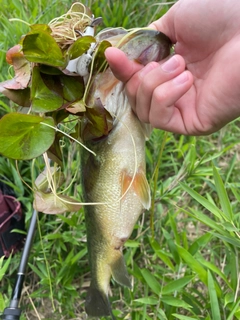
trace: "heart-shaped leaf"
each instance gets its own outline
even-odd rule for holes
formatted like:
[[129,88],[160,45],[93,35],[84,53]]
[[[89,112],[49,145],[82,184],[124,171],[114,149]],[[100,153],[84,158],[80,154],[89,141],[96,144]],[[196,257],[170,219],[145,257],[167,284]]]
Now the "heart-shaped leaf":
[[105,67],[107,66],[107,62],[104,54],[105,50],[109,47],[111,47],[111,43],[105,40],[103,40],[98,46],[95,53],[93,57],[93,74],[95,74],[98,72],[102,72],[104,68]]
[[35,210],[48,214],[59,214],[67,212],[74,212],[79,210],[83,206],[79,203],[78,203],[73,199],[67,196],[61,195],[60,194],[57,198],[53,193],[45,193],[38,191],[34,193],[34,203],[33,205]]
[[90,47],[91,43],[95,43],[96,41],[94,37],[90,36],[83,36],[74,42],[69,48],[67,52],[68,57],[72,60],[73,59],[77,58],[87,51]]
[[51,29],[46,25],[34,25],[31,30],[24,38],[22,44],[23,48],[22,48],[24,55],[28,61],[38,63],[49,65],[55,67],[65,67],[66,63],[65,59],[61,50],[54,38],[51,35]]
[[0,83],[0,93],[1,93],[11,100],[15,103],[21,106],[25,107],[29,107],[30,105],[30,89],[28,88],[24,89],[20,89],[21,87],[20,83],[19,83],[13,78],[14,79],[7,80],[3,82]]
[[15,113],[9,113],[2,117],[0,121],[0,153],[4,156],[14,159],[19,160],[26,160],[38,157],[50,148],[54,140],[55,134],[55,130],[48,125],[54,126],[54,122],[52,118],[44,118],[39,116]]
[[[63,98],[55,91],[48,88],[45,84],[41,76],[41,74],[38,67],[34,67],[32,75],[32,86],[31,90],[32,110],[35,112],[48,112],[56,110],[62,106],[63,102]],[[54,87],[54,84],[52,84],[52,87]],[[61,90],[61,88],[58,89]]]
[[103,136],[107,136],[110,131],[112,128],[113,119],[109,112],[106,110],[102,104],[100,99],[97,99],[93,108],[87,108],[84,116],[83,125],[81,129],[81,137],[85,140],[89,140],[102,137]]
[[79,100],[83,97],[84,91],[84,87],[83,78],[81,77],[72,77],[64,75],[62,75],[59,77],[63,91],[63,95],[64,99],[70,102],[73,101]]
[[53,166],[55,167],[45,168],[44,171],[39,174],[35,181],[35,186],[36,186],[38,191],[40,191],[44,193],[49,193],[50,189],[49,180],[53,180],[56,188],[60,188],[64,181],[64,176],[59,167]]
[[[15,73],[15,78],[16,82],[20,85],[19,89],[23,89],[27,87],[30,80],[31,74],[30,64],[26,59],[23,54],[21,50],[21,46],[20,45],[16,45],[8,50],[6,55],[6,59],[9,64],[13,65],[13,66]],[[6,88],[10,89],[12,89],[6,86],[5,86]]]

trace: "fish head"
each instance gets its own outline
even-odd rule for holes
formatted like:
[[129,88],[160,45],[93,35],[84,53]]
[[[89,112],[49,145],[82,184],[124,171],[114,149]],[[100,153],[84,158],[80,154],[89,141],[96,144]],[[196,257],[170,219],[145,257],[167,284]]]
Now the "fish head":
[[[164,34],[156,30],[144,28],[127,31],[121,28],[109,28],[100,32],[96,37],[99,42],[106,40],[111,43],[113,47],[116,47],[123,51],[130,60],[134,60],[140,64],[145,65],[152,61],[160,61],[170,54],[172,44],[170,39]],[[123,115],[130,112],[130,107],[124,89],[124,84],[116,78],[109,68],[103,72],[97,74],[93,77],[87,99],[86,104],[92,108],[87,111],[92,114],[95,112],[94,117],[98,112],[98,118],[104,116],[103,120],[106,129],[104,132],[101,127],[98,135],[95,135],[96,138],[107,136],[116,122],[115,119],[121,119]],[[96,123],[92,121],[92,117],[86,117],[85,121],[82,126],[82,138],[85,140],[90,140],[94,138],[93,134],[89,134],[90,130],[92,133],[92,124],[96,125]],[[142,125],[145,136],[148,137],[152,129],[147,125]],[[108,124],[107,119],[112,118],[111,126],[105,124]],[[99,109],[99,105],[101,105],[102,109]],[[122,108],[118,108],[120,104]]]
[[[143,65],[145,65],[152,61],[159,61],[165,58],[169,55],[171,50],[172,44],[171,40],[163,33],[152,29],[144,28],[138,29],[132,29],[131,31],[123,33],[122,29],[120,33],[117,28],[117,34],[107,39],[113,46],[118,48],[125,53],[130,60],[134,60]],[[112,34],[109,31],[108,34]]]

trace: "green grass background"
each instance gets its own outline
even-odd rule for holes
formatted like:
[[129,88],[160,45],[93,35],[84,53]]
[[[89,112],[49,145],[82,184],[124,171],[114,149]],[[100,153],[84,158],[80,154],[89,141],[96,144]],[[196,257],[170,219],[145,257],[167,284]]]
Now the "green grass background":
[[[145,320],[152,319],[168,320],[177,319],[185,320],[198,319],[227,320],[240,319],[239,273],[240,221],[240,185],[239,144],[240,136],[239,121],[237,120],[216,133],[206,137],[187,137],[154,130],[146,148],[147,170],[153,197],[152,208],[140,218],[124,251],[129,272],[132,276],[133,290],[122,288],[113,282],[111,301],[114,314],[117,319]],[[84,301],[90,278],[86,246],[86,236],[83,213],[80,209],[80,213],[54,216],[39,214],[38,225],[31,254],[21,301],[22,315],[20,320],[51,319],[61,320],[86,319]],[[28,31],[27,25],[16,21],[9,22],[9,18],[19,18],[31,24],[38,23],[47,23],[53,18],[65,13],[71,6],[72,1],[21,0],[0,0],[0,82],[12,76],[5,60],[6,50],[18,42],[21,36]],[[112,1],[82,1],[91,8],[96,17],[103,16],[103,27],[143,27],[166,12],[171,4],[160,2],[140,0]],[[19,162],[17,168],[14,162],[0,157],[0,178],[6,177],[9,184],[13,186],[18,197],[26,206],[26,222],[28,227],[32,211],[32,194],[23,182],[30,184],[32,180],[45,166],[40,158],[35,163],[27,162]],[[0,259],[0,313],[8,306],[11,293],[20,259],[20,253],[7,260]],[[65,148],[65,160],[68,164],[65,169],[66,185],[70,182],[75,172],[79,170],[79,151],[72,145]],[[10,112],[14,107],[8,100],[0,96],[0,113]],[[78,183],[81,173],[77,173],[75,182],[68,191],[71,195],[79,195],[81,189]]]

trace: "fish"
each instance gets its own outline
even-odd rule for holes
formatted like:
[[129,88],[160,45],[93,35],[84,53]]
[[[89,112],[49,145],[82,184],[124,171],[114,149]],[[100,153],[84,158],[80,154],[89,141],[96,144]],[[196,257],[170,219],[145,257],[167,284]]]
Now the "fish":
[[[91,275],[91,283],[86,295],[85,310],[89,317],[109,316],[114,319],[108,296],[111,278],[121,285],[131,288],[131,283],[122,252],[124,244],[129,238],[138,219],[142,212],[150,208],[151,201],[150,188],[146,177],[145,142],[149,134],[149,125],[142,123],[137,117],[132,110],[127,97],[124,84],[115,78],[109,67],[103,72],[94,77],[87,101],[89,105],[99,104],[110,113],[113,119],[112,128],[108,134],[98,139],[88,139],[85,143],[95,154],[89,153],[83,148],[81,157],[82,183],[84,202],[91,204],[84,207],[87,238],[88,256]],[[128,58],[136,61],[144,65],[151,61],[159,61],[169,55],[172,42],[163,33],[149,29],[139,29],[129,34],[125,32],[118,32],[114,36],[114,32],[107,30],[100,34],[100,39],[106,38],[113,46],[117,46],[126,54]]]

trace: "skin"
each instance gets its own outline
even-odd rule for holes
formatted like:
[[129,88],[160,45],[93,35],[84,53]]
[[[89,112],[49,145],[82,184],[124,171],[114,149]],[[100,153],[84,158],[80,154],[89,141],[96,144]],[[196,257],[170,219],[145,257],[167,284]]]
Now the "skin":
[[128,60],[124,53],[115,48],[108,48],[105,53],[106,57],[115,76],[120,80],[126,83],[126,92],[132,108],[141,121],[148,123],[157,128],[176,133],[187,135],[204,135],[212,133],[218,130],[229,122],[240,116],[240,1],[226,0],[222,1],[214,0],[179,0],[164,16],[150,25],[151,28],[161,31],[169,37],[175,45],[175,55],[160,63],[152,62],[145,66]]

